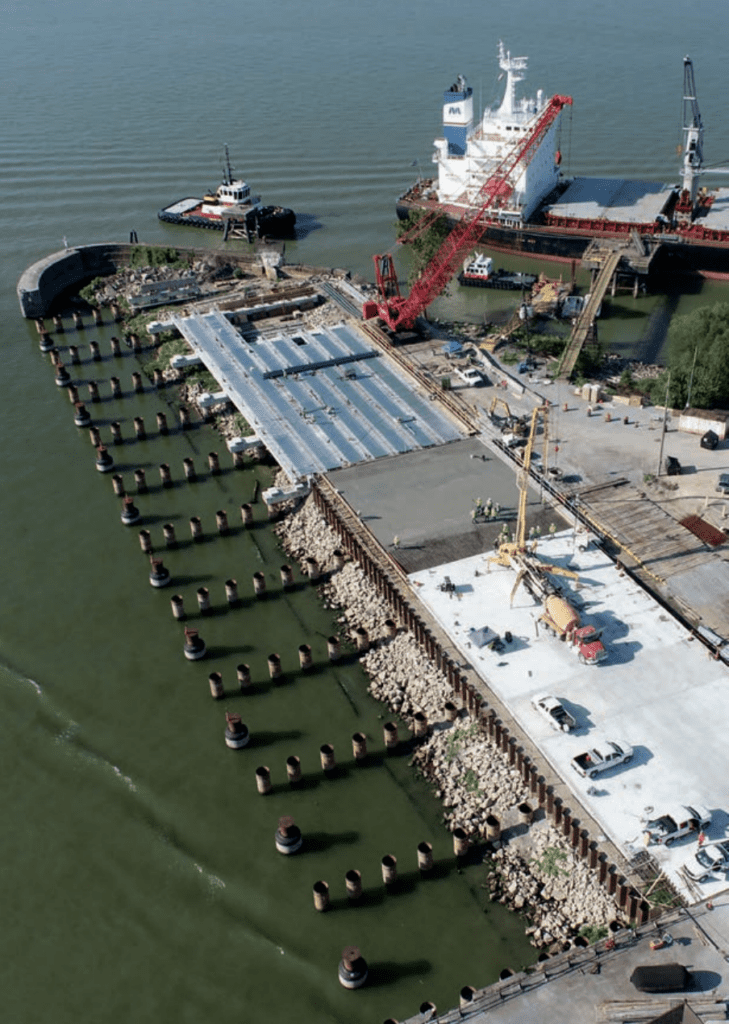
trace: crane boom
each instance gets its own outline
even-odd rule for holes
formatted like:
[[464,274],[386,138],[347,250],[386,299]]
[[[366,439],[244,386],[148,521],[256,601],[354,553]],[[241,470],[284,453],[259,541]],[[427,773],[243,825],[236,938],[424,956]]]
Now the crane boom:
[[524,138],[517,143],[501,162],[479,190],[474,203],[475,209],[468,210],[449,234],[412,288],[409,296],[388,295],[382,284],[392,282],[391,259],[390,254],[374,256],[377,282],[380,289],[380,301],[365,303],[362,316],[366,319],[379,315],[391,330],[412,328],[417,318],[444,289],[460,263],[476,243],[482,230],[481,218],[492,209],[503,206],[515,190],[515,170],[523,162],[529,163],[546,134],[564,106],[572,103],[572,97],[555,95],[550,100]]

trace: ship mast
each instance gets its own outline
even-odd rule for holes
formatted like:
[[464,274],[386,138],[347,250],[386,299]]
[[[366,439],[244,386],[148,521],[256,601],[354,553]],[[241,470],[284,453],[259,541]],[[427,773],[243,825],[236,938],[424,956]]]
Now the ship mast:
[[228,185],[231,185],[233,181],[233,176],[229,158],[229,148],[227,144],[224,145],[225,157],[225,167],[226,175],[224,183]]
[[499,66],[507,76],[506,88],[501,106],[498,112],[501,117],[508,118],[513,116],[515,109],[515,88],[517,83],[522,81],[525,77],[528,61],[527,57],[511,57],[510,51],[504,49],[503,41],[499,41]]
[[693,211],[698,187],[698,179],[703,161],[702,143],[703,139],[703,126],[697,100],[692,60],[686,55],[684,63],[683,116],[683,128],[685,135],[685,144],[683,161],[681,207]]

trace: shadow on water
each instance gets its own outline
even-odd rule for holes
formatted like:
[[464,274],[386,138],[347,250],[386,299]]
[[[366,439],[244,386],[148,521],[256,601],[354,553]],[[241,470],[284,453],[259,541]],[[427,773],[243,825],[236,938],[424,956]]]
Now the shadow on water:
[[428,960],[419,959],[406,962],[388,961],[378,961],[368,965],[369,970],[368,985],[382,987],[389,984],[393,984],[407,977],[428,975],[432,970],[432,965]]
[[245,749],[249,750],[261,748],[272,745],[282,740],[297,740],[301,738],[302,734],[301,730],[290,730],[280,731],[264,730],[251,733],[250,739]]
[[324,852],[336,846],[352,845],[359,841],[360,837],[360,833],[353,830],[338,833],[321,831],[315,832],[307,832],[304,837],[304,851],[309,852]]

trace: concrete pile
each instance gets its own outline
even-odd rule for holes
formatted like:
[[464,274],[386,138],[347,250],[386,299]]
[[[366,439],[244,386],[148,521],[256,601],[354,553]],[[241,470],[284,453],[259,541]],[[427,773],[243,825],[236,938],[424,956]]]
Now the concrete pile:
[[461,705],[444,678],[410,634],[402,631],[390,638],[385,623],[392,613],[356,563],[348,562],[339,571],[334,571],[334,553],[340,546],[339,538],[331,531],[311,499],[275,527],[281,542],[291,559],[314,558],[322,570],[331,574],[319,591],[327,608],[339,610],[338,631],[354,642],[357,628],[365,627],[372,647],[360,660],[370,679],[369,691],[412,727],[416,712],[426,714],[431,732],[416,748],[411,763],[428,779],[445,808],[444,822],[450,831],[461,828],[475,841],[485,839],[489,815],[502,821],[502,837],[488,847],[493,856],[489,885],[493,898],[526,915],[531,922],[527,930],[534,945],[552,947],[574,938],[583,926],[604,927],[617,916],[616,904],[556,829],[544,818],[528,826],[503,827],[518,821],[518,806],[532,799],[520,775],[484,737],[462,707],[452,722],[446,719],[445,704]]

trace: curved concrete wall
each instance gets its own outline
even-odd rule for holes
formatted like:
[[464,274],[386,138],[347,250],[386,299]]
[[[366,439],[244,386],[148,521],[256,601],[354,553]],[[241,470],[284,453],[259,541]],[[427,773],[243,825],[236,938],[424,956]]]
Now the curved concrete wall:
[[130,253],[137,246],[121,243],[105,243],[78,247],[61,251],[46,257],[26,269],[20,277],[17,287],[17,292],[22,316],[29,318],[44,317],[58,295],[66,289],[91,278],[115,273],[118,267],[128,263]]

